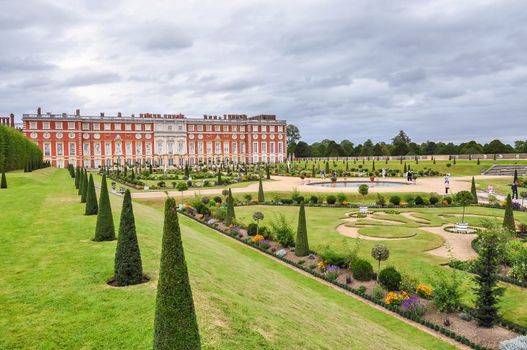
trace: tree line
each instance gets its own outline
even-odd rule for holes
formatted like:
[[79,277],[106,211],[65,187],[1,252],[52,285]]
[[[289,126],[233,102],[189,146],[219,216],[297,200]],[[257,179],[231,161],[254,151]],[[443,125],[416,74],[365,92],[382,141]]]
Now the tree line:
[[458,144],[441,142],[427,141],[420,144],[412,141],[405,131],[401,130],[396,136],[392,138],[390,143],[382,142],[373,143],[370,138],[361,144],[355,144],[349,140],[343,140],[338,143],[336,141],[327,139],[309,144],[301,140],[300,132],[296,126],[290,124],[287,128],[288,154],[293,154],[297,157],[348,157],[371,156],[391,156],[414,155],[450,155],[473,154],[495,154],[518,153],[527,153],[527,141],[516,140],[513,145],[507,144],[497,139],[491,141],[485,144],[481,144],[474,140]]
[[26,168],[29,166],[33,169],[41,168],[42,163],[42,153],[38,146],[29,140],[21,133],[15,129],[0,124],[0,171],[8,171]]

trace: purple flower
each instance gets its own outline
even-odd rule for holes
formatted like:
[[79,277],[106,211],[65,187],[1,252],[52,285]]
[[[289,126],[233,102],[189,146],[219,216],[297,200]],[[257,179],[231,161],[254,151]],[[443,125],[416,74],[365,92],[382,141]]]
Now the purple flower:
[[327,268],[327,271],[330,272],[339,270],[338,266],[333,265],[329,265]]

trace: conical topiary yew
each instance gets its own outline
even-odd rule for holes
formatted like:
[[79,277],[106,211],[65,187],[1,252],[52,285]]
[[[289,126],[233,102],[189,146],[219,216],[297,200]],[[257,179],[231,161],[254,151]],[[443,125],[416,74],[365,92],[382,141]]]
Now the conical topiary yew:
[[92,174],[90,174],[87,189],[86,196],[86,200],[85,215],[96,215],[98,210],[97,197]]
[[81,168],[77,167],[75,169],[75,188],[78,189],[79,189],[80,181],[80,169]]
[[88,172],[84,171],[82,182],[81,194],[81,203],[86,203],[88,188],[88,178],[87,173]]
[[126,190],[123,201],[117,245],[115,257],[114,280],[115,285],[124,286],[138,284],[144,281],[140,250],[138,244],[136,232],[135,222],[130,191]]
[[110,241],[115,240],[115,231],[110,201],[107,187],[107,183],[105,174],[103,174],[101,185],[100,197],[99,202],[99,207],[97,215],[97,220],[94,241]]
[[262,176],[260,176],[259,179],[259,183],[258,198],[258,202],[261,203],[265,202],[264,190],[263,189]]
[[471,193],[473,197],[473,204],[478,204],[478,199],[477,195],[475,179],[473,175],[472,179],[471,188]]
[[201,349],[200,339],[186,263],[183,248],[175,201],[173,198],[167,198],[165,205],[165,215],[159,278],[157,289],[156,308],[154,328],[153,350],[193,349]]
[[296,241],[295,246],[295,256],[305,256],[309,254],[309,247],[307,234],[307,230],[304,204],[303,200],[300,205],[298,224]]
[[81,168],[79,170],[79,180],[78,195],[82,195],[83,189],[84,174],[84,170]]
[[7,181],[5,173],[5,171],[2,171],[1,179],[0,184],[0,189],[6,189],[7,187]]
[[516,228],[512,204],[512,199],[510,194],[509,194],[506,199],[505,212],[504,216],[503,227],[507,229],[512,232],[515,232]]
[[236,217],[234,207],[234,199],[233,199],[231,190],[230,187],[228,191],[227,204],[227,210],[226,214],[225,223],[227,226],[232,225]]

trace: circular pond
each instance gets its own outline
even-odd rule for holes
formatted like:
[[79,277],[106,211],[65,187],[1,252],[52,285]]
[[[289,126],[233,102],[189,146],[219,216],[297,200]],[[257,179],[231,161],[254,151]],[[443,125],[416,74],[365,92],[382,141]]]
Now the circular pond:
[[402,182],[378,181],[371,182],[369,181],[337,181],[336,183],[328,182],[315,182],[307,184],[310,186],[326,187],[347,188],[356,188],[363,184],[367,184],[370,188],[379,187],[398,187],[408,185],[408,183]]

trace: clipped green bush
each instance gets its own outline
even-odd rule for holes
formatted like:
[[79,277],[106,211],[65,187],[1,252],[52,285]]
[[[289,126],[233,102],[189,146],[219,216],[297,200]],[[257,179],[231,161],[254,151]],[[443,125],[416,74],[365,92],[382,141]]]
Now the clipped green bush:
[[393,267],[388,266],[380,271],[378,278],[379,282],[383,288],[389,291],[398,291],[400,288],[402,278],[400,273]]
[[354,279],[361,281],[368,281],[372,280],[374,275],[373,270],[373,266],[368,261],[361,259],[356,259],[351,265],[352,275]]
[[332,195],[328,195],[326,198],[326,200],[327,204],[331,204],[331,205],[335,204],[337,200],[336,196]]
[[300,204],[298,224],[296,240],[295,245],[295,256],[305,256],[309,254],[309,246],[308,241],[307,228],[305,214],[304,202],[302,201]]
[[95,234],[94,241],[110,241],[115,239],[115,231],[110,201],[107,186],[106,174],[103,174],[101,184],[101,188],[99,202],[99,208],[97,214],[97,218]]
[[395,205],[396,206],[400,205],[401,201],[401,198],[399,196],[395,195],[393,196],[391,196],[389,200],[391,204]]

